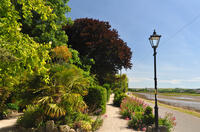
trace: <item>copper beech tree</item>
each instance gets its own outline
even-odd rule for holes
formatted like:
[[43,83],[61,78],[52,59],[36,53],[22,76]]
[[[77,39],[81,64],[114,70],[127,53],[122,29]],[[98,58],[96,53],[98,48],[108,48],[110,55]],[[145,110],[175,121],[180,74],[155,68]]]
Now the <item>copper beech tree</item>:
[[78,50],[80,54],[80,58],[85,58],[85,57],[94,59],[95,63],[92,67],[91,72],[96,75],[98,79],[101,84],[106,82],[105,78],[109,75],[113,75],[119,70],[123,68],[128,69],[130,69],[132,66],[131,60],[132,54],[131,50],[124,41],[120,38],[118,33],[115,29],[111,29],[110,23],[106,22],[88,18],[80,18],[82,19],[77,19],[75,20],[73,25],[67,25],[63,27],[65,31],[69,38],[68,44],[72,46],[72,48]]

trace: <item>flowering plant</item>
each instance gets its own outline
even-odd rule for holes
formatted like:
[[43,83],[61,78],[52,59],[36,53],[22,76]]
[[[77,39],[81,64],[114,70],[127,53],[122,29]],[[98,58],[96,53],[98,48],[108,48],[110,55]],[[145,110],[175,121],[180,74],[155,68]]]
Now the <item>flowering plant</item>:
[[129,120],[129,127],[133,128],[137,130],[141,130],[145,131],[146,130],[146,126],[151,125],[153,124],[153,120],[154,120],[152,112],[152,108],[146,104],[145,105],[144,101],[135,97],[126,97],[122,102],[120,106],[121,110],[120,113],[124,119]]
[[166,113],[164,118],[160,118],[159,121],[159,125],[166,126],[168,130],[168,131],[172,131],[176,125],[175,119],[176,121],[175,115],[174,117],[172,113]]
[[[146,104],[145,105],[144,101],[135,97],[125,97],[120,106],[121,111],[120,112],[120,113],[124,119],[129,120],[129,124],[128,122],[129,127],[130,127],[136,130],[145,131],[147,127],[152,125],[154,122],[154,117],[152,112],[152,108]],[[159,119],[159,125],[167,127],[167,128],[169,132],[173,130],[173,129],[176,124],[175,120],[176,120],[172,113],[166,113],[165,117]]]
[[91,131],[92,127],[90,122],[88,121],[82,120],[80,121],[79,121],[74,124],[76,128],[78,128],[85,132],[87,132]]
[[133,128],[137,130],[140,130],[145,131],[147,126],[152,125],[154,121],[154,118],[152,112],[152,108],[149,106],[147,106],[144,111],[145,112],[133,112],[132,115],[131,121],[129,121],[129,127]]
[[144,115],[143,114],[145,113],[141,112],[137,112],[133,114],[131,119],[128,124],[129,126],[130,127],[136,130],[143,130],[141,129],[145,128],[146,125],[145,124],[143,118]]
[[135,112],[144,112],[144,109],[148,106],[144,103],[145,102],[135,97],[126,97],[122,102],[120,106],[121,111],[120,114],[121,114],[123,118],[131,118],[132,113]]

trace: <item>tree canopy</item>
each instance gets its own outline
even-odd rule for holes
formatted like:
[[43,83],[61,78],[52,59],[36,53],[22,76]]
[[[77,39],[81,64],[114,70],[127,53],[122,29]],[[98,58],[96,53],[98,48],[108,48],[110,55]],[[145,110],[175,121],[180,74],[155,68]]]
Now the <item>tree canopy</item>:
[[84,57],[91,58],[93,58],[95,62],[91,69],[92,73],[97,75],[97,77],[101,83],[105,83],[103,78],[109,74],[114,74],[119,70],[123,68],[127,69],[132,67],[131,59],[132,55],[131,49],[127,46],[126,42],[125,42],[120,38],[118,33],[115,29],[111,29],[111,27],[108,22],[101,21],[93,19],[85,18],[80,18],[82,19],[77,19],[75,20],[73,25],[67,25],[63,27],[63,28],[68,36],[69,40],[68,42],[72,47],[73,48],[79,51],[81,59]]
[[18,18],[18,20],[21,24],[21,32],[25,34],[27,34],[31,37],[33,37],[36,42],[43,44],[51,41],[52,43],[52,47],[63,45],[67,44],[68,38],[64,31],[62,30],[62,26],[66,24],[71,24],[72,22],[70,18],[66,18],[65,14],[69,12],[70,8],[67,4],[68,0],[47,0],[49,1],[42,0],[36,1],[38,0],[29,1],[25,0],[21,0],[19,1],[12,1],[12,6],[13,4],[15,9],[18,13],[19,20]]
[[[0,65],[0,86],[2,86],[13,85],[16,80],[18,75],[22,75],[23,77],[23,72],[28,72],[31,74],[34,72],[45,75],[45,74],[48,70],[48,69],[45,65],[49,58],[50,60],[48,49],[52,46],[48,43],[41,45],[33,40],[32,38],[27,35],[22,33],[21,30],[21,23],[19,22],[20,16],[19,18],[19,13],[15,8],[11,1],[3,0],[0,5],[0,13],[1,11],[0,18]],[[46,16],[45,12],[43,15]],[[45,77],[46,79],[49,77]]]

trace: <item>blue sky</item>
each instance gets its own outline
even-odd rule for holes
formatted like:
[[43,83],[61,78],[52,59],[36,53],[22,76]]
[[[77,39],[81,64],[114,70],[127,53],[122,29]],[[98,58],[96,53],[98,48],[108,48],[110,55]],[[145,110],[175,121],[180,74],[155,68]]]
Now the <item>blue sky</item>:
[[158,34],[162,35],[159,46],[157,49],[157,64],[158,88],[174,88],[178,87],[183,88],[200,88],[200,9],[199,11],[200,0],[194,0],[187,1],[179,0],[70,0],[69,5],[71,8],[71,12],[67,16],[73,19],[85,17],[108,21],[112,27],[117,30],[120,36],[128,45],[132,50],[133,54],[132,58],[133,68],[127,71],[123,70],[123,73],[127,74],[129,78],[129,87],[135,88],[154,87],[153,78],[153,51],[148,40],[149,37],[155,28]]

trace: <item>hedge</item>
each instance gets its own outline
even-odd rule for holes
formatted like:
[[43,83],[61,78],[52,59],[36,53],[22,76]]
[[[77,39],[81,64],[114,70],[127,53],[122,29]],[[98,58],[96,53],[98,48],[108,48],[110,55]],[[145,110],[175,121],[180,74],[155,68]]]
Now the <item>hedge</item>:
[[104,84],[103,87],[106,88],[107,92],[107,103],[109,101],[111,92],[111,89],[109,84]]
[[85,101],[89,108],[89,111],[95,114],[104,114],[106,111],[107,94],[107,90],[104,88],[100,86],[95,86],[97,87],[93,87],[89,88],[88,93],[89,94],[84,97],[84,101]]
[[113,103],[115,106],[120,107],[120,105],[122,101],[125,97],[126,97],[128,96],[124,93],[120,91],[116,91],[115,94],[114,98]]

